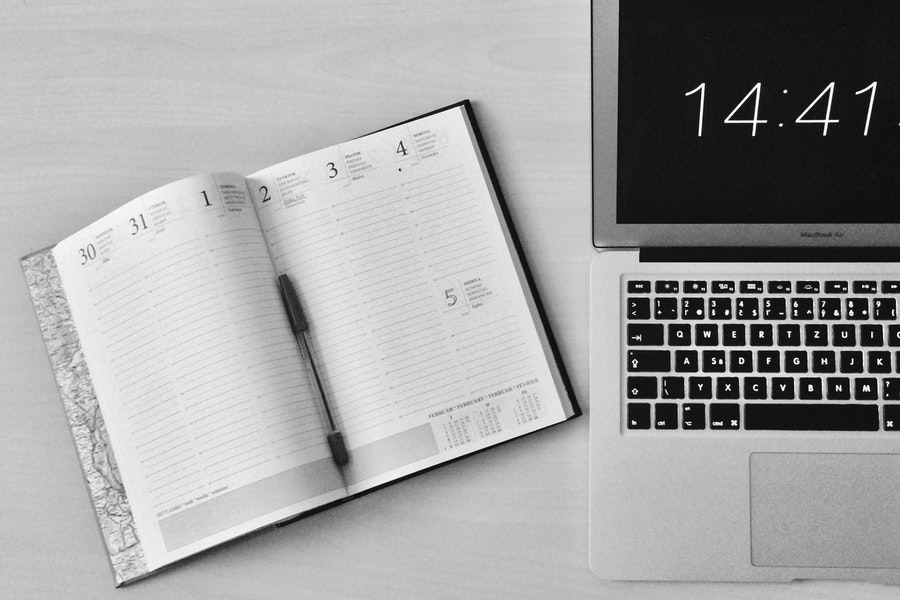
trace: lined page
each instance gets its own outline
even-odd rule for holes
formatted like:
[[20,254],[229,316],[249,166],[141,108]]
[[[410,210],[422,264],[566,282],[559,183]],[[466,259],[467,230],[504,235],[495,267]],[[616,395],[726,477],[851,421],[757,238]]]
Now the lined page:
[[308,376],[287,323],[275,282],[275,273],[242,177],[230,173],[186,179],[142,196],[59,244],[54,253],[151,569],[322,501],[307,502],[310,497],[341,495],[339,477],[325,475],[324,490],[298,482],[288,486],[279,506],[273,506],[267,482],[273,477],[329,457],[321,420],[311,396]]
[[513,259],[502,216],[477,153],[462,109],[458,107],[271,167],[247,178],[276,270],[291,275],[307,314],[330,396],[351,451],[350,478],[360,489],[565,419],[565,412],[545,342],[537,330],[518,264]]

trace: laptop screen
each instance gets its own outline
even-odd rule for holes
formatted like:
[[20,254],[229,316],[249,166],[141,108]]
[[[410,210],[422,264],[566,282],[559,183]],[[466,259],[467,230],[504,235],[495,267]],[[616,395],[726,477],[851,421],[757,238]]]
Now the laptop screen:
[[900,223],[900,3],[893,0],[679,0],[619,0],[618,105],[616,220],[619,224],[816,223]]

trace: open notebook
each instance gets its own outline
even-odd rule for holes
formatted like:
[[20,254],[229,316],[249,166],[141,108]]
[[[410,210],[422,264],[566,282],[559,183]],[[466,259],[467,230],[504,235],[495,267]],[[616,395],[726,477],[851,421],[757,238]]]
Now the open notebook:
[[[130,202],[51,248],[23,258],[23,265],[118,585],[228,540],[579,414],[505,211],[467,101],[390,128],[243,176],[231,173],[204,174],[166,185]],[[292,278],[304,308],[327,392],[352,458],[343,475],[332,460],[306,368],[288,323],[275,279],[284,272]]]

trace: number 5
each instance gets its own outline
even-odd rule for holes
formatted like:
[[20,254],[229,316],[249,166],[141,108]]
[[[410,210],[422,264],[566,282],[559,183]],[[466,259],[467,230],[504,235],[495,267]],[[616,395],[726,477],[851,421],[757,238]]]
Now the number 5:
[[448,301],[447,306],[450,307],[454,306],[458,302],[458,297],[452,293],[455,288],[450,288],[445,290],[445,299]]

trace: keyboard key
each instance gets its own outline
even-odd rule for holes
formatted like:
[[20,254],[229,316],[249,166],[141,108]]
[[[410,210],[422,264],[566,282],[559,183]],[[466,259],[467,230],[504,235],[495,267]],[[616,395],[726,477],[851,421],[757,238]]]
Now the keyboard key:
[[[814,324],[816,325],[809,324],[804,326],[805,338],[805,342],[807,346],[814,346],[819,347],[828,345],[828,329],[827,325]],[[898,345],[900,345],[900,335],[898,335]]]
[[740,429],[740,406],[737,404],[726,404],[714,403],[709,406],[710,429],[725,430],[735,430]]
[[773,281],[768,281],[768,292],[774,294],[786,294],[791,292],[792,285],[790,281]]
[[627,396],[630,399],[657,399],[657,381],[656,377],[628,377],[626,382]]
[[709,319],[718,320],[730,319],[732,315],[732,303],[730,298],[710,298],[709,301],[708,315]]
[[628,345],[633,346],[662,346],[664,342],[663,338],[664,330],[662,324],[627,324],[627,330],[626,337]]
[[627,293],[649,293],[651,290],[650,281],[627,281]]
[[881,288],[882,293],[889,294],[900,294],[900,281],[886,281],[882,281]]
[[678,405],[673,403],[659,403],[655,405],[655,429],[677,429],[678,423]]
[[704,318],[705,312],[705,304],[703,298],[696,297],[692,298],[682,298],[682,309],[681,316],[682,320],[700,319]]
[[718,346],[718,326],[714,324],[697,324],[695,327],[695,344],[698,346]]
[[849,400],[851,386],[849,378],[833,377],[826,378],[827,396],[826,396],[828,400]]
[[678,315],[678,302],[676,297],[657,297],[655,300],[655,307],[654,314],[657,320],[669,320],[676,319]]
[[673,346],[689,346],[691,343],[691,326],[686,324],[668,324],[668,345]]
[[819,298],[819,318],[822,320],[836,320],[841,318],[841,301],[837,298]]
[[716,381],[716,399],[733,399],[735,400],[740,398],[739,391],[739,379],[736,377],[719,377]]
[[854,383],[854,396],[856,400],[866,401],[867,400],[878,400],[878,382],[876,378],[857,378]]
[[702,354],[704,372],[725,372],[725,352],[721,350],[717,350],[709,351],[705,350]]
[[712,281],[712,292],[716,294],[730,293],[734,293],[735,289],[735,285],[734,281]]
[[671,358],[669,350],[629,350],[627,353],[627,370],[630,372],[666,372],[670,371],[670,360]]
[[763,318],[769,320],[784,320],[786,317],[786,303],[785,298],[765,298],[763,301]]
[[826,281],[824,287],[825,293],[830,294],[834,294],[847,293],[849,288],[847,281]]
[[799,380],[799,398],[802,400],[819,400],[823,399],[822,382],[821,378],[802,377]]
[[734,373],[749,373],[753,372],[753,368],[752,351],[746,350],[742,350],[738,351],[734,350],[730,352],[730,371]]
[[820,286],[818,281],[798,281],[796,292],[802,294],[818,294],[820,290]]
[[863,361],[862,352],[858,351],[840,351],[840,369],[841,373],[863,373]]
[[856,330],[854,325],[834,325],[833,330],[833,345],[840,347],[851,347],[856,345]]
[[893,401],[900,400],[900,378],[884,378],[882,382],[883,388],[883,399],[887,401]]
[[804,373],[808,372],[808,361],[807,352],[805,351],[785,351],[785,365],[784,369],[786,373]]
[[723,324],[722,329],[722,342],[724,346],[742,346],[746,345],[745,325],[741,324]]
[[775,373],[780,372],[780,351],[774,350],[761,350],[757,352],[757,371],[764,373]]
[[[698,403],[685,403],[682,408],[682,428],[688,430],[700,430],[705,429],[705,405]],[[900,418],[897,422],[900,423]]]
[[897,320],[897,308],[896,299],[892,298],[876,298],[873,303],[873,318],[876,320]]
[[759,318],[759,298],[739,298],[736,302],[735,310],[737,319],[742,320],[755,320]]
[[763,289],[763,281],[741,281],[739,285],[739,289],[741,294],[754,293],[762,293]]
[[772,399],[781,400],[794,400],[794,378],[777,377],[772,379]]
[[869,316],[869,310],[868,299],[864,298],[845,298],[846,310],[846,316],[848,320],[867,320]]
[[750,430],[847,431],[877,431],[879,427],[879,417],[877,404],[804,404],[792,403],[788,404],[748,403],[745,407],[745,429]]
[[766,324],[750,324],[750,346],[772,346],[773,342],[773,332],[772,325]]
[[860,345],[867,347],[879,347],[884,345],[883,332],[882,326],[880,325],[860,325]]
[[888,351],[868,351],[868,372],[876,374],[889,373],[891,372],[891,353]]
[[627,310],[626,314],[629,319],[640,320],[645,320],[650,318],[650,298],[627,298]]
[[689,377],[689,387],[688,394],[690,399],[702,399],[707,400],[712,398],[712,381],[710,377]]
[[764,400],[767,396],[767,382],[765,377],[744,377],[744,398],[747,400]]
[[873,294],[877,292],[877,282],[873,281],[853,281],[853,293],[858,294],[867,293],[871,293]]
[[900,325],[888,325],[888,345],[893,347],[900,346]]
[[650,429],[650,403],[628,403],[626,407],[627,415],[627,425],[628,429]]
[[677,281],[660,280],[655,282],[655,289],[656,293],[663,293],[667,294],[672,293],[678,293],[679,289],[679,282]]
[[884,431],[896,431],[900,430],[900,405],[888,405],[883,408],[884,412]]
[[675,377],[671,376],[662,378],[662,389],[661,398],[666,399],[683,399],[685,396],[685,382],[683,377]]
[[813,298],[793,298],[791,301],[791,318],[795,320],[812,320],[815,316],[815,307]]
[[812,351],[812,372],[817,373],[836,373],[836,360],[835,351]]
[[694,350],[675,350],[675,372],[698,372],[699,368],[698,352]]
[[707,281],[683,281],[683,292],[687,294],[702,293],[707,293]]
[[777,337],[779,346],[800,346],[800,325],[794,324],[779,324],[777,327]]

